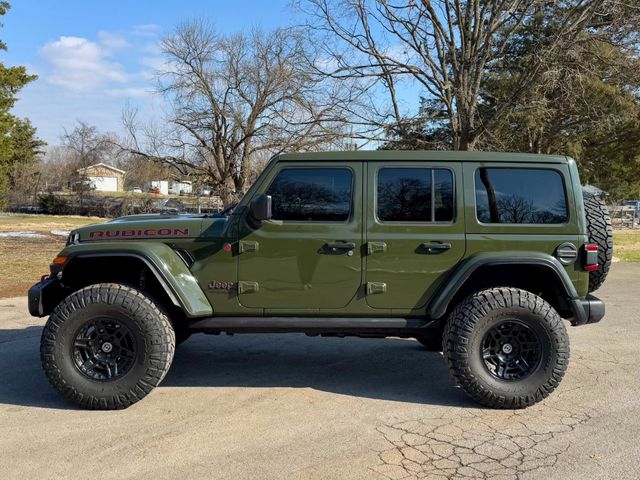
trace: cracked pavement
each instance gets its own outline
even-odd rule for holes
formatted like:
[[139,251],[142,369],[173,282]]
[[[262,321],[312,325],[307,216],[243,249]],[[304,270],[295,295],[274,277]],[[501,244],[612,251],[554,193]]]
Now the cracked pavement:
[[571,362],[560,387],[542,403],[525,410],[507,411],[481,409],[453,385],[441,356],[424,350],[415,340],[311,338],[300,335],[195,336],[179,348],[171,371],[161,386],[141,402],[122,412],[93,412],[78,410],[62,401],[49,386],[40,369],[38,347],[43,321],[27,316],[25,297],[0,301],[0,478],[61,478],[97,476],[107,478],[305,479],[552,479],[636,479],[640,477],[640,347],[640,264],[616,263],[604,287],[596,293],[607,303],[607,316],[600,324],[570,329]]

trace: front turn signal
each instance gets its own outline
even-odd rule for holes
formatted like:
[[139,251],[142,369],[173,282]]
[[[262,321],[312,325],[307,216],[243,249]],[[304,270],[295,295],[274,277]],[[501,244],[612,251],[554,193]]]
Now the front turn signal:
[[53,259],[52,264],[55,265],[61,265],[65,263],[67,259],[67,257],[65,256],[57,256],[57,257]]

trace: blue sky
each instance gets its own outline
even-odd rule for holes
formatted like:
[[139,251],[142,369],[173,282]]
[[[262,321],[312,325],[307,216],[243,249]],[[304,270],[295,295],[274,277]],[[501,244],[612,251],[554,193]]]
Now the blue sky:
[[4,26],[0,31],[0,37],[8,44],[8,52],[0,52],[0,60],[7,65],[26,65],[31,72],[39,75],[39,80],[24,88],[14,110],[15,115],[30,118],[38,130],[38,135],[51,145],[58,144],[63,127],[72,128],[77,118],[97,126],[102,131],[121,132],[120,116],[123,106],[128,102],[139,107],[142,116],[152,116],[161,110],[162,102],[153,95],[153,70],[161,61],[157,46],[160,39],[182,21],[195,18],[205,18],[222,32],[232,32],[256,26],[270,28],[291,23],[292,15],[288,0],[234,0],[128,1],[118,0],[45,2],[33,0],[13,0],[11,9],[2,20]]

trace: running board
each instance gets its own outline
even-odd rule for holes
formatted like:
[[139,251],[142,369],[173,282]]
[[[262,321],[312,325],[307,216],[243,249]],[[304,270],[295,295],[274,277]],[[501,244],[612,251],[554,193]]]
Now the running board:
[[354,333],[407,334],[437,328],[441,323],[436,320],[428,320],[416,318],[383,318],[373,317],[369,318],[355,317],[208,317],[191,322],[189,330],[216,333],[222,332],[237,333],[277,333],[292,332],[318,334],[327,333]]

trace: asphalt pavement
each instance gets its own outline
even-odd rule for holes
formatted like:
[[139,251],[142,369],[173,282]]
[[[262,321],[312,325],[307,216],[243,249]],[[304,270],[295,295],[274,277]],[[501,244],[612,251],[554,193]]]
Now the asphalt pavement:
[[599,324],[569,329],[571,344],[571,363],[561,386],[546,401],[522,411],[501,411],[478,408],[451,380],[441,355],[426,351],[412,339],[313,338],[295,334],[277,335],[195,336],[178,348],[172,369],[162,385],[141,402],[124,411],[102,412],[80,410],[60,399],[46,381],[39,362],[39,340],[44,320],[28,316],[26,298],[0,299],[0,479],[112,478],[161,479],[409,479],[413,478],[570,479],[640,479],[640,264],[617,263],[598,295],[606,301],[607,315]]

